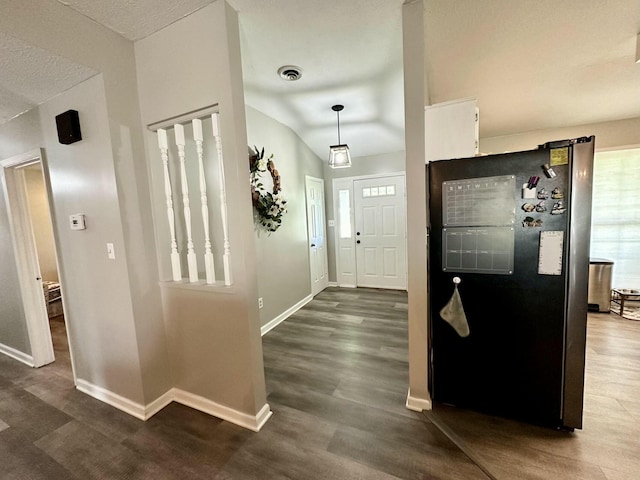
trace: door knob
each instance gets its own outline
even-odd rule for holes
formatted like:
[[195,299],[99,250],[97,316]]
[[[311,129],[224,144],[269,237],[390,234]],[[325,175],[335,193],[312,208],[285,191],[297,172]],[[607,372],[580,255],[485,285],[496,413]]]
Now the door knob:
[[360,232],[356,232],[356,235],[359,236],[360,234]]
[[356,243],[359,244],[362,242],[359,240],[358,239]]
[[317,246],[314,244],[309,245],[312,247],[313,247]]

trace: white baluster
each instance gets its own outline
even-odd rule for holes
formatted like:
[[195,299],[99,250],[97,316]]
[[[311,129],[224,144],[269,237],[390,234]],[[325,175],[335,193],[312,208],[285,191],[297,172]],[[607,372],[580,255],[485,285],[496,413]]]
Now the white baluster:
[[198,158],[199,176],[199,181],[201,204],[201,208],[205,240],[205,252],[204,256],[206,276],[206,283],[211,284],[215,283],[214,259],[211,248],[208,206],[205,175],[203,160],[203,138],[202,121],[198,119],[192,119],[193,130],[193,134],[196,145]]
[[177,247],[175,232],[175,218],[173,206],[171,185],[168,162],[168,143],[166,130],[158,128],[157,132],[159,148],[160,148],[163,165],[165,194],[170,233],[171,241],[170,239],[171,254],[170,254],[172,270],[172,275],[173,281],[178,281],[182,280],[181,266],[179,253]]
[[198,282],[198,277],[197,262],[192,238],[191,225],[191,214],[189,202],[188,189],[185,161],[185,144],[184,127],[179,124],[174,125],[176,147],[177,145],[180,165],[182,195],[185,221],[187,236],[187,258],[189,277],[189,282]]
[[231,285],[232,281],[231,270],[231,263],[230,245],[228,233],[227,207],[223,157],[222,146],[220,135],[219,112],[212,114],[212,122],[213,134],[215,139],[217,151],[219,167],[219,177],[220,203],[224,241],[224,250],[223,259],[225,279],[225,285]]

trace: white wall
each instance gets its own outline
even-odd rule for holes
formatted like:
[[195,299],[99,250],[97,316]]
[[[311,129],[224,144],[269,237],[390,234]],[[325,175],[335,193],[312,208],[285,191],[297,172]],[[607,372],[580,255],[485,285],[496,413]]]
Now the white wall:
[[565,127],[561,128],[540,130],[503,136],[480,139],[480,151],[484,153],[502,153],[508,151],[517,151],[534,149],[539,145],[550,141],[595,135],[595,150],[604,150],[629,146],[640,145],[640,117],[636,118],[583,125]]
[[[327,160],[323,161],[325,178],[327,182],[331,182],[335,178],[339,178],[377,174],[382,174],[403,171],[405,170],[405,151],[398,151],[375,155],[352,158],[352,166],[348,168],[343,168],[333,169],[329,167]],[[324,188],[330,188],[332,184],[328,183]]]
[[[214,104],[219,105],[229,221],[233,282],[232,287],[195,287],[162,282],[163,302],[171,363],[172,380],[175,387],[189,395],[203,398],[205,403],[220,405],[253,417],[266,406],[266,395],[257,300],[256,255],[248,174],[247,142],[237,15],[224,1],[217,1],[136,43],[135,47],[142,122],[147,125]],[[148,165],[151,176],[156,238],[160,259],[160,275],[163,280],[171,279],[168,262],[168,231],[161,159],[155,134],[147,131]]]
[[258,288],[258,295],[263,298],[264,307],[260,312],[261,326],[266,324],[311,294],[309,255],[306,215],[305,174],[323,179],[322,162],[291,129],[252,108],[247,107],[247,128],[249,145],[265,149],[265,158],[273,153],[275,165],[282,179],[282,191],[287,200],[287,212],[284,216],[282,225],[277,231],[270,234],[256,227],[256,241]]
[[428,388],[428,342],[427,261],[426,242],[427,202],[425,167],[425,134],[424,105],[430,105],[424,61],[425,56],[424,5],[422,0],[406,1],[403,7],[403,38],[406,162],[408,257],[408,286],[409,386],[409,396],[406,403],[410,408],[418,410],[426,409],[432,407]]

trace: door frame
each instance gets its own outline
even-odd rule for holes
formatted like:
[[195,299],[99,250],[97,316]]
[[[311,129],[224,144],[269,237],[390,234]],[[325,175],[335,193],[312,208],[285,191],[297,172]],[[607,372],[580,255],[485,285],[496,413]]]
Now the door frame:
[[311,256],[309,253],[309,272],[311,284],[311,294],[313,297],[328,287],[329,283],[328,278],[328,256],[327,233],[327,227],[325,201],[324,180],[321,178],[305,175],[305,201],[307,224],[307,251],[309,252],[311,240],[310,235],[310,220],[307,199],[308,201],[308,184],[309,180],[320,183],[322,199],[321,206],[322,223],[324,226],[324,254],[323,259],[324,277],[325,279],[322,286],[318,291],[314,291],[314,282],[312,277]]
[[[0,161],[0,179],[3,184],[8,217],[15,256],[16,265],[24,309],[27,332],[31,349],[31,366],[38,367],[51,363],[55,358],[48,316],[41,283],[41,277],[35,240],[22,168],[35,163],[41,164],[51,220],[53,229],[56,258],[60,280],[62,280],[59,267],[60,263],[58,243],[55,226],[55,219],[52,207],[52,196],[47,168],[43,149],[36,149]],[[74,381],[76,380],[70,341],[69,345]],[[64,295],[62,295],[63,307],[64,308]]]
[[[405,179],[405,243],[407,240],[407,234],[406,230],[408,222],[406,215],[406,171],[392,172],[335,178],[332,180],[333,200],[333,213],[335,221],[334,236],[334,257],[336,268],[336,280],[337,286],[341,287],[356,288],[357,284],[356,258],[355,245],[356,239],[353,233],[349,240],[352,247],[353,254],[352,256],[353,274],[347,277],[341,274],[340,261],[340,247],[341,241],[339,236],[340,232],[339,218],[340,220],[339,190],[349,189],[350,214],[351,232],[355,232],[355,212],[354,183],[359,180],[378,179],[401,176]],[[408,262],[408,249],[405,258],[405,274],[407,274],[406,269]]]

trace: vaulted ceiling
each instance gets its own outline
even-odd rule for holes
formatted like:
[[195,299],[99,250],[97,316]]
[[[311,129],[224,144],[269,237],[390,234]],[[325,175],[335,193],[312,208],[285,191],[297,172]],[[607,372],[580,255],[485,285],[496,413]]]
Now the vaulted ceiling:
[[[481,112],[481,138],[541,129],[614,120],[640,116],[640,64],[634,64],[636,35],[640,30],[640,3],[636,0],[539,0],[535,2],[495,0],[425,0],[426,64],[430,101],[434,103],[475,96]],[[328,146],[336,142],[336,117],[330,106],[337,103],[346,105],[341,117],[341,139],[349,144],[355,157],[402,150],[404,146],[401,0],[227,0],[239,13],[246,103],[292,128],[322,158],[326,157]],[[0,32],[0,123],[97,73],[89,69],[72,63]],[[135,42],[204,6],[212,0],[58,0],[65,5]],[[291,64],[303,68],[302,79],[287,83],[277,75],[278,67]]]

